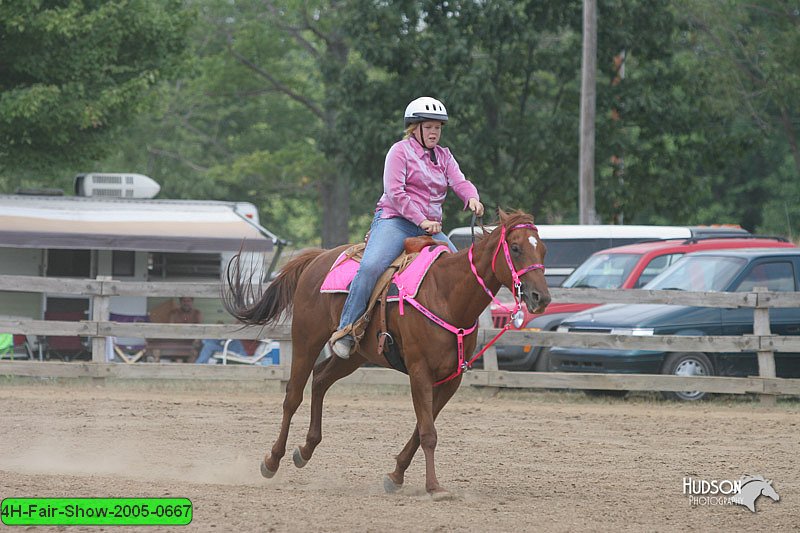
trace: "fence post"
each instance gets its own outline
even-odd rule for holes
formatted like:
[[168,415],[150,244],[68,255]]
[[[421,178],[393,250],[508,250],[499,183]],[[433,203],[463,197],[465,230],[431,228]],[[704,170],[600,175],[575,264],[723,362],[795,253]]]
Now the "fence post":
[[280,386],[282,391],[285,392],[289,377],[291,372],[292,360],[293,355],[292,352],[292,344],[291,335],[287,338],[278,338],[280,359],[279,366],[282,372],[282,376],[280,380]]
[[[491,345],[483,355],[484,366],[484,370],[491,371],[495,371],[499,370],[496,352],[495,345]],[[479,318],[479,327],[482,329],[489,329],[494,327],[493,324],[490,307],[487,307],[481,314]]]
[[[483,354],[483,369],[487,374],[488,382],[491,383],[496,377],[499,369],[496,352],[495,345],[491,345]],[[484,330],[494,328],[491,312],[491,307],[487,307],[479,316],[479,327]],[[485,386],[484,390],[489,396],[493,396],[499,392],[499,388],[492,386]]]
[[[754,309],[754,317],[753,334],[759,337],[758,363],[759,371],[759,376],[763,378],[776,378],[776,373],[774,355],[774,351],[766,348],[764,338],[771,335],[771,331],[769,313],[766,300],[761,294],[767,291],[767,287],[753,287],[757,297],[756,306]],[[760,398],[762,405],[774,406],[776,403],[776,396],[772,394],[761,394]]]
[[[100,294],[96,294],[92,296],[92,319],[95,323],[108,321],[110,314],[110,296],[102,294],[105,286],[104,282],[112,280],[111,276],[97,276],[96,280],[100,282]],[[97,363],[102,363],[106,362],[106,338],[102,336],[94,336],[92,339],[92,362]]]

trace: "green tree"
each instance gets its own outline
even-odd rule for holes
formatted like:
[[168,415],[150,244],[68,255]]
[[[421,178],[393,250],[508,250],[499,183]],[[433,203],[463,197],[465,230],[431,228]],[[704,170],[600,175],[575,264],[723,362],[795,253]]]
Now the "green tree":
[[115,131],[145,109],[151,87],[166,76],[172,76],[180,63],[185,45],[185,34],[192,17],[179,0],[113,0],[100,1],[13,0],[0,2],[0,172],[0,186],[7,190],[26,182],[41,185],[63,185],[54,174],[65,168],[78,166],[95,160],[110,151]]
[[704,159],[718,155],[717,149],[705,134],[702,125],[711,112],[704,96],[704,80],[697,77],[685,55],[685,48],[679,39],[682,27],[668,3],[657,0],[642,2],[604,2],[600,10],[599,54],[602,76],[598,76],[597,159],[596,188],[598,211],[608,223],[688,223],[698,204],[707,198],[708,191],[704,181],[696,176],[696,169]]
[[715,195],[717,208],[740,214],[749,228],[770,232],[797,234],[800,229],[800,178],[800,148],[798,144],[798,126],[800,118],[800,10],[796,2],[769,0],[719,2],[705,0],[696,2],[679,2],[680,11],[688,23],[687,39],[691,43],[698,69],[709,73],[715,82],[708,86],[709,96],[718,108],[727,128],[723,134],[733,141],[724,156],[715,162],[722,171],[716,179]]
[[[203,1],[193,3],[199,15],[197,23],[190,32],[192,61],[179,77],[159,86],[158,106],[138,120],[127,138],[120,143],[116,154],[98,163],[98,167],[139,169],[161,183],[163,197],[251,201],[259,207],[262,223],[276,233],[295,242],[312,243],[318,240],[319,229],[313,207],[316,191],[316,177],[325,165],[314,138],[316,120],[306,109],[264,87],[263,82],[231,56],[229,39],[234,39],[244,48],[255,46],[247,43],[250,38],[268,39],[259,32],[249,35],[240,27],[260,18],[254,3]],[[271,56],[276,61],[283,57],[277,44]]]
[[364,174],[379,182],[383,159],[377,162],[364,147],[377,143],[371,123],[376,116],[381,117],[385,106],[370,97],[364,86],[370,84],[368,65],[351,53],[346,31],[350,21],[347,2],[333,1],[302,2],[194,0],[201,19],[193,34],[195,60],[190,74],[163,88],[162,106],[151,122],[140,122],[139,140],[149,131],[147,147],[128,144],[115,159],[144,167],[163,184],[166,196],[248,199],[258,204],[265,226],[296,242],[321,244],[331,246],[352,240],[347,221],[352,222],[353,236],[364,235],[367,217],[350,217],[351,202],[358,202],[367,195],[357,182]]
[[[401,111],[411,99],[426,94],[444,99],[452,118],[442,141],[453,150],[467,176],[476,183],[487,206],[516,207],[532,211],[544,223],[577,221],[577,166],[582,4],[579,0],[551,4],[533,1],[319,0],[310,3],[287,0],[191,0],[201,17],[192,32],[194,60],[188,73],[161,85],[158,112],[142,116],[113,160],[121,168],[141,168],[163,183],[167,196],[253,200],[260,208],[264,224],[297,243],[333,245],[362,236],[381,188],[384,152],[401,134]],[[596,190],[598,212],[605,223],[741,223],[752,229],[760,226],[778,183],[785,186],[793,179],[789,136],[765,135],[720,70],[726,68],[711,51],[708,31],[699,27],[690,2],[608,0],[599,4],[599,57]],[[467,222],[461,203],[451,196],[445,207],[448,227]],[[793,33],[778,25],[788,47]],[[710,9],[714,2],[699,2],[695,10]],[[769,132],[781,131],[776,120]]]
[[[468,1],[383,2],[357,1],[362,23],[353,27],[356,49],[368,62],[387,71],[387,84],[394,84],[399,95],[426,93],[443,98],[454,117],[443,140],[453,148],[467,174],[475,180],[486,203],[530,210],[547,222],[577,221],[578,130],[582,17],[582,2],[575,0],[556,4],[531,1],[472,2]],[[698,162],[715,154],[697,128],[696,117],[706,112],[677,39],[681,28],[668,3],[654,0],[634,3],[619,0],[600,4],[598,56],[602,67],[598,77],[597,193],[599,214],[607,222],[678,222],[694,213],[694,205],[708,194],[704,181],[693,178]],[[625,51],[626,77],[620,82],[612,59]],[[451,203],[450,217],[462,206]]]
[[[352,26],[357,51],[371,64],[385,71],[384,84],[396,94],[391,108],[398,117],[406,103],[417,96],[427,95],[439,98],[447,105],[451,118],[443,137],[443,143],[452,149],[465,173],[477,186],[488,208],[497,205],[517,207],[558,219],[565,201],[564,176],[576,160],[577,142],[557,143],[552,139],[571,134],[578,115],[569,116],[578,100],[575,79],[578,63],[568,52],[579,46],[580,38],[570,27],[581,17],[575,1],[556,8],[542,3],[501,1],[497,2],[375,2],[363,0],[357,3],[361,22]],[[447,225],[461,225],[468,217],[458,212],[464,208],[458,200],[450,199],[445,206]]]

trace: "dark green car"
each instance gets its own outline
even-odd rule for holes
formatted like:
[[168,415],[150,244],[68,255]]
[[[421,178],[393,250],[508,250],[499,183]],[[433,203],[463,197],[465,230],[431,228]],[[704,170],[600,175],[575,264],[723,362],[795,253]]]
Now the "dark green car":
[[[800,284],[800,249],[746,249],[699,252],[686,255],[643,288],[663,290],[750,292],[756,287],[766,287],[768,291],[788,292],[797,291]],[[636,335],[739,336],[753,333],[753,308],[730,309],[656,304],[607,304],[571,316],[562,322],[557,331],[604,333]],[[558,372],[587,372],[606,373],[744,376],[759,375],[756,353],[709,353],[693,352],[679,353],[637,350],[552,347],[550,354],[551,369]],[[769,310],[771,333],[779,335],[800,335],[800,308],[774,308]],[[775,352],[777,377],[800,378],[800,353]],[[707,394],[697,391],[667,393],[669,397],[685,400],[698,400]]]

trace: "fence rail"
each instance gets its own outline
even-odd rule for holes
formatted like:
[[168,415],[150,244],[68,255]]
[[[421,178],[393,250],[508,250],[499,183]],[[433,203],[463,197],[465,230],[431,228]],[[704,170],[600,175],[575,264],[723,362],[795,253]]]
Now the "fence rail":
[[[92,362],[69,363],[18,361],[0,361],[0,375],[67,377],[110,377],[133,378],[287,380],[291,361],[290,325],[267,328],[226,324],[117,323],[109,320],[109,299],[113,296],[141,296],[214,298],[220,295],[219,283],[128,282],[110,279],[83,280],[26,276],[0,276],[0,291],[37,292],[79,295],[91,298],[92,319],[78,322],[48,321],[0,316],[0,331],[32,335],[78,335],[92,338]],[[748,293],[699,293],[640,290],[551,289],[553,301],[572,303],[654,303],[729,308],[754,308],[754,334],[741,336],[633,336],[610,334],[508,331],[498,344],[531,344],[539,346],[559,346],[703,352],[758,352],[760,375],[746,378],[655,375],[507,372],[498,370],[496,360],[490,355],[483,370],[473,370],[465,375],[464,383],[475,386],[503,387],[681,391],[686,390],[729,393],[755,393],[765,395],[800,394],[800,379],[775,378],[774,352],[800,352],[800,338],[772,335],[769,328],[769,307],[800,307],[800,293],[777,293],[758,290]],[[267,337],[280,342],[281,364],[276,367],[182,365],[165,363],[129,365],[105,362],[105,341],[110,336],[154,338],[222,338],[255,339]],[[362,368],[344,380],[354,383],[407,384],[407,377],[392,370],[380,368]],[[488,328],[479,330],[479,345],[491,339],[499,330]]]

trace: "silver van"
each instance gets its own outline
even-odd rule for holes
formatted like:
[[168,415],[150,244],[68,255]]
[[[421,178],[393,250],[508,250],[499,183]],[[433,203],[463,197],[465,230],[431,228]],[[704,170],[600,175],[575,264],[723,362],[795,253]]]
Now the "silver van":
[[[596,251],[623,245],[646,241],[750,234],[747,230],[735,225],[691,226],[619,225],[544,225],[537,225],[540,236],[547,246],[547,254],[545,260],[545,274],[549,287],[559,287],[575,268]],[[449,232],[448,237],[459,250],[467,248],[471,244],[472,234],[470,227],[458,227]],[[476,236],[482,233],[481,228],[475,227]],[[490,232],[494,227],[486,227]]]

